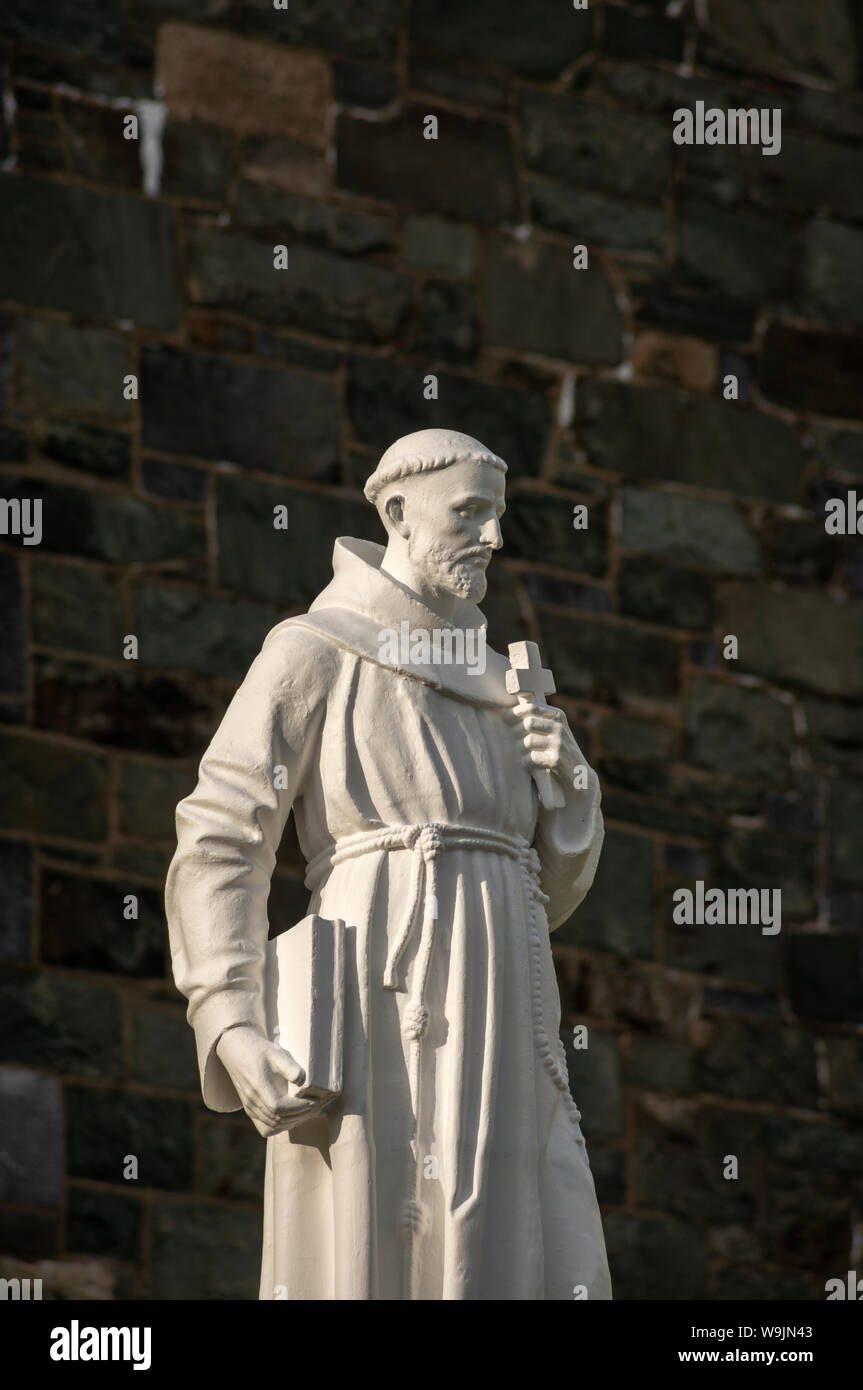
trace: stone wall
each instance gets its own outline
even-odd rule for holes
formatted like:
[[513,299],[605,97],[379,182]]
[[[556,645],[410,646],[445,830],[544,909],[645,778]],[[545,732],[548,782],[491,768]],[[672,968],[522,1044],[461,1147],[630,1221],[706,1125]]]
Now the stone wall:
[[[863,487],[863,122],[858,0],[708,0],[572,6],[564,0],[308,0],[73,0],[61,7],[6,0],[0,20],[5,122],[0,143],[0,495],[43,500],[42,543],[0,535],[0,876],[0,1246],[4,1271],[43,1274],[49,1290],[121,1297],[254,1297],[264,1148],[247,1120],[208,1114],[200,1103],[191,1036],[171,981],[161,899],[177,801],[193,787],[196,762],[268,628],[324,585],[336,535],[382,536],[360,490],[382,447],[403,433],[439,422],[475,434],[509,460],[509,507],[487,607],[493,644],[539,639],[573,726],[602,779],[608,838],[593,893],[555,939],[570,1065],[603,1209],[617,1297],[823,1298],[825,1280],[859,1266],[863,1209],[863,852],[863,543],[825,531],[825,501]],[[671,893],[696,883],[782,889],[783,927],[674,925]],[[780,109],[782,149],[673,143],[675,109]],[[296,849],[285,846],[274,890],[279,912],[301,917],[306,905]],[[573,1026],[584,1023],[590,1047],[572,1050]],[[274,246],[288,247],[289,269],[274,269]],[[277,505],[288,506],[288,531],[272,527]]]

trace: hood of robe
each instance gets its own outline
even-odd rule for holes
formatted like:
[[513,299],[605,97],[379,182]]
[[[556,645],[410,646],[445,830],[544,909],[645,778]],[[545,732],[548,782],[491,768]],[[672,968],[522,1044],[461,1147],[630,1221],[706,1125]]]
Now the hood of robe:
[[[417,680],[476,704],[513,706],[518,699],[506,690],[505,677],[510,665],[506,657],[490,648],[485,641],[486,620],[478,606],[461,601],[452,621],[434,612],[380,568],[386,548],[380,544],[344,536],[335,541],[333,556],[333,578],[303,614],[280,623],[267,635],[267,642],[290,626],[311,629],[339,646],[400,675]],[[470,633],[463,646],[467,660],[416,660],[405,649],[410,634],[427,633],[430,639],[435,630]],[[480,642],[485,668],[477,657]]]

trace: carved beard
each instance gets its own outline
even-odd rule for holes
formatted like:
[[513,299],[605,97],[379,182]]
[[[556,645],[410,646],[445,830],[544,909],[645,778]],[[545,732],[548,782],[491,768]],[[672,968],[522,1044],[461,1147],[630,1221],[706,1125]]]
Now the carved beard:
[[465,600],[480,601],[487,591],[487,581],[484,571],[476,568],[474,563],[459,558],[458,554],[439,542],[423,548],[417,543],[413,534],[407,538],[408,558],[422,573],[429,587],[435,592],[453,594]]

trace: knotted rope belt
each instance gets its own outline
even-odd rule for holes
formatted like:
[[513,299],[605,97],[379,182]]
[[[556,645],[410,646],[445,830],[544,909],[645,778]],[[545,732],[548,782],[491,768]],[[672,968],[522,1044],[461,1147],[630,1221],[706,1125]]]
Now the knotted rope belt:
[[415,933],[421,899],[423,907],[411,998],[402,1015],[402,1030],[412,1044],[410,1075],[414,1114],[414,1143],[418,1118],[420,1051],[419,1044],[428,1031],[429,1015],[425,997],[435,940],[438,913],[437,876],[439,857],[448,849],[491,851],[518,861],[527,891],[530,947],[532,958],[532,992],[534,1035],[538,1054],[560,1093],[571,1120],[577,1125],[581,1116],[570,1094],[564,1048],[559,1038],[556,1058],[543,1027],[542,1011],[541,944],[536,919],[537,904],[547,905],[549,899],[540,888],[540,857],[525,837],[484,828],[432,823],[384,827],[346,837],[313,858],[307,866],[305,885],[313,891],[333,867],[368,853],[410,850],[414,856],[410,893],[405,917],[388,955],[383,980],[384,989],[404,991],[405,986],[400,983],[399,968],[404,952]]

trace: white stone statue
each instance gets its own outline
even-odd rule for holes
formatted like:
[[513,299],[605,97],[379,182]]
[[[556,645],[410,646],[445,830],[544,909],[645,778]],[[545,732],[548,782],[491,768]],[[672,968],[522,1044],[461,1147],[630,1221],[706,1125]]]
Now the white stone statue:
[[[532,643],[514,647],[515,667],[485,644],[485,620],[475,603],[485,597],[487,562],[500,546],[506,465],[476,439],[436,428],[401,438],[386,451],[364,489],[387,531],[386,547],[345,537],[335,541],[332,580],[305,613],[272,629],[201,762],[197,788],[177,809],[178,846],[165,889],[175,976],[196,1035],[204,1101],[215,1111],[245,1110],[267,1143],[261,1299],[610,1299],[611,1288],[601,1221],[577,1108],[569,1094],[549,933],[569,918],[592,884],[603,839],[599,787],[560,711],[543,704],[548,674],[524,670]],[[279,949],[289,923],[268,923],[267,901],[278,844],[293,809],[318,943],[337,930],[344,988],[334,1013],[328,959],[318,1000],[326,1042],[341,1048],[341,1080],[302,1094],[309,1058],[293,1057],[279,1039]]]

